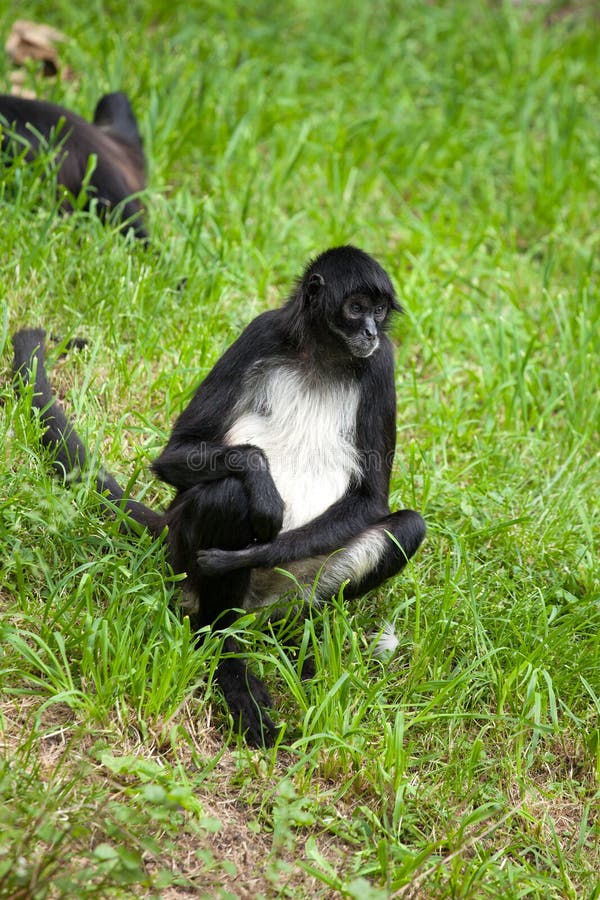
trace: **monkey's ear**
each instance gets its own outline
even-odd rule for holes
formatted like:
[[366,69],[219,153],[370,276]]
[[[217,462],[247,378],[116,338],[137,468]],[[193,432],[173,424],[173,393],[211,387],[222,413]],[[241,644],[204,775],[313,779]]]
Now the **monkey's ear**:
[[315,299],[325,285],[324,277],[318,273],[313,273],[308,280],[307,289],[307,296],[311,299]]

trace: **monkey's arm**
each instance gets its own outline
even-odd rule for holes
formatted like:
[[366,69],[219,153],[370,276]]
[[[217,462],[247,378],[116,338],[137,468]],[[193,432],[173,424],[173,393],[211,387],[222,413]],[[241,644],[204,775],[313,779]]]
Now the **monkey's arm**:
[[171,441],[152,465],[152,469],[159,478],[181,491],[186,490],[202,483],[218,480],[231,476],[239,478],[244,481],[253,474],[268,472],[268,464],[264,453],[257,447],[250,445],[227,446],[216,442],[189,440]]
[[167,445],[152,467],[157,476],[174,487],[181,493],[207,482],[233,477],[241,480],[248,496],[251,520],[257,539],[268,542],[279,532],[283,520],[283,502],[272,478],[266,456],[259,448],[249,444],[229,446],[223,441],[235,414],[236,404],[243,391],[243,379],[246,372],[271,353],[269,337],[272,328],[268,325],[278,311],[269,311],[256,318],[225,353],[199,387],[194,396],[175,424]]
[[265,455],[260,449],[251,445],[228,446],[225,442],[225,436],[233,420],[237,401],[243,392],[243,375],[270,351],[263,334],[268,330],[263,324],[272,318],[272,313],[264,313],[252,322],[224,354],[198,388],[192,399],[176,421],[167,445],[152,466],[153,471],[162,480],[182,492],[199,484],[234,476],[245,482],[256,475],[264,477],[265,471],[270,476]]
[[279,534],[271,543],[256,544],[241,550],[230,551],[213,548],[199,551],[197,557],[198,565],[205,575],[215,575],[246,568],[265,568],[284,567],[287,563],[317,555],[327,555],[340,549],[365,528],[389,512],[387,504],[382,505],[377,498],[353,491],[340,499],[318,517],[302,526]]
[[194,442],[176,444],[170,443],[152,466],[154,472],[163,480],[173,485],[181,492],[200,484],[232,477],[238,478],[243,484],[248,496],[250,520],[256,537],[262,541],[271,541],[280,530],[283,522],[284,504],[271,475],[266,457],[262,450],[252,445],[238,445],[230,447],[215,443]]

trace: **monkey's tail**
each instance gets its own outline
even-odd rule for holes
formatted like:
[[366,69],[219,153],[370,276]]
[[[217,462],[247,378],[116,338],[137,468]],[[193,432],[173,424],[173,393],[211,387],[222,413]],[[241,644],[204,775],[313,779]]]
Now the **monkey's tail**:
[[[53,395],[45,367],[45,331],[41,329],[22,329],[13,336],[14,355],[13,362],[14,383],[16,392],[21,395],[23,387],[33,381],[32,405],[39,410],[41,423],[44,427],[42,441],[54,454],[54,468],[66,483],[79,480],[88,460],[88,455],[84,444],[59,403]],[[163,515],[152,510],[140,502],[126,497],[123,490],[111,474],[101,469],[96,476],[97,492],[108,499],[107,508],[112,504],[121,508],[136,522],[156,535],[162,534],[166,521]]]

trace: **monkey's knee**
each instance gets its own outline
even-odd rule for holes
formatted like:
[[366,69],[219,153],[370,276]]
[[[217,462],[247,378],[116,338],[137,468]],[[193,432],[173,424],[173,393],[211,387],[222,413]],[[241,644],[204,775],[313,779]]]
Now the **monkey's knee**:
[[414,555],[426,536],[426,524],[422,516],[414,510],[406,509],[391,514],[382,523],[383,527],[393,538],[393,542],[397,547],[400,559],[406,562]]
[[412,510],[403,510],[387,516],[377,524],[356,537],[337,557],[333,557],[333,573],[342,581],[344,577],[350,580],[343,594],[348,598],[359,596],[378,587],[386,581],[400,572],[415,553],[425,537],[426,525],[420,514]]

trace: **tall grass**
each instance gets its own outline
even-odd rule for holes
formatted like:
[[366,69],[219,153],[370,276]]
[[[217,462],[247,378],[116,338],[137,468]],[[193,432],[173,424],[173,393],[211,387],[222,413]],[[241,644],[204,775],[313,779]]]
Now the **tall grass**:
[[[142,895],[412,897],[599,897],[600,653],[599,491],[600,379],[598,62],[600,27],[593,4],[343,2],[166,4],[161,0],[83,4],[31,0],[26,17],[50,23],[70,36],[60,53],[75,77],[45,81],[31,68],[27,83],[40,94],[89,116],[101,91],[126,89],[138,114],[149,161],[150,251],[82,212],[61,218],[44,162],[5,167],[0,188],[0,250],[2,382],[0,464],[0,714],[0,896],[27,898]],[[9,384],[10,334],[25,323],[89,339],[87,350],[52,360],[52,377],[92,452],[149,504],[167,503],[168,492],[150,478],[149,466],[194,387],[253,315],[280,302],[308,256],[348,240],[374,253],[392,274],[406,313],[397,324],[398,445],[391,502],[424,510],[428,540],[402,577],[352,605],[338,597],[300,622],[246,616],[235,628],[274,692],[284,735],[273,752],[250,751],[232,734],[212,680],[223,637],[215,634],[198,646],[176,607],[177,587],[159,541],[127,539],[102,517],[91,479],[68,490],[53,480],[27,396],[17,401]],[[373,649],[386,620],[400,639],[395,655],[381,660]],[[24,10],[14,2],[0,11],[3,35]],[[314,656],[315,679],[302,680],[302,662]],[[1,57],[0,84],[8,90],[9,62]]]

